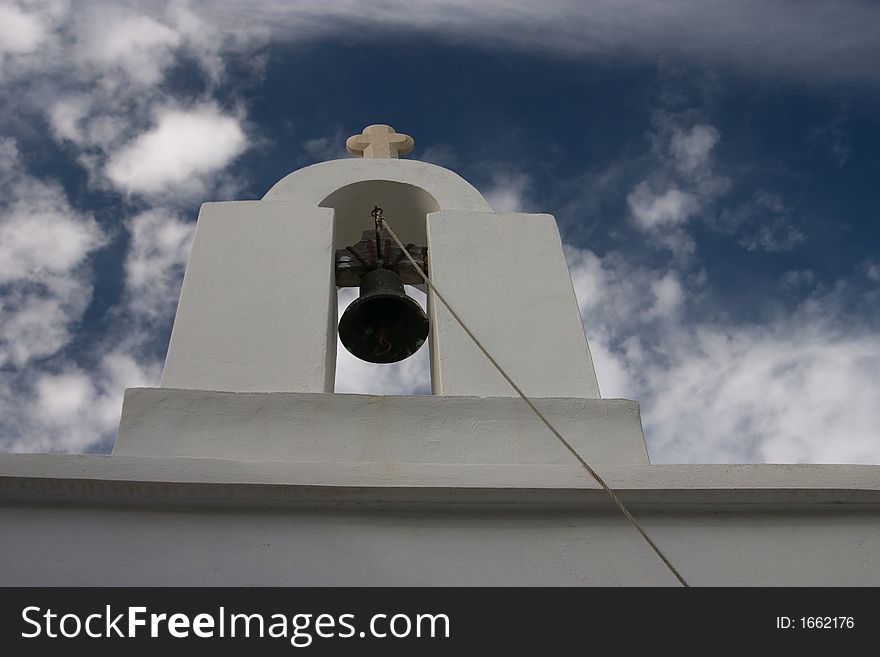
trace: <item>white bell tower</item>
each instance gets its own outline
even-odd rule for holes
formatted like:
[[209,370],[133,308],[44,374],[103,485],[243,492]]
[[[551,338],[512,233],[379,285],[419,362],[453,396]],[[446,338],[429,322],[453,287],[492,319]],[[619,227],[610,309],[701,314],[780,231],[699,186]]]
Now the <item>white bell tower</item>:
[[[432,391],[431,397],[347,395],[334,393],[337,334],[337,252],[353,245],[375,224],[370,212],[377,206],[401,241],[427,247],[427,273],[434,285],[524,393],[543,404],[558,422],[579,425],[573,440],[583,451],[582,457],[605,463],[648,463],[636,402],[600,399],[597,381],[555,220],[548,214],[495,213],[477,190],[458,175],[437,165],[396,157],[412,148],[413,139],[384,125],[374,125],[347,140],[349,150],[365,157],[324,162],[291,173],[273,186],[261,200],[209,203],[202,206],[186,271],[160,388],[128,391],[114,454],[163,455],[170,449],[177,456],[342,461],[357,457],[386,462],[543,463],[570,463],[570,457],[551,435],[536,443],[517,423],[533,424],[527,407],[434,295],[428,292],[429,339]],[[426,423],[441,427],[444,438],[410,428]],[[241,404],[247,400],[261,410],[226,409],[224,403]],[[328,433],[317,447],[304,437]],[[285,409],[280,418],[265,410],[276,404]],[[153,431],[158,424],[172,431]]]
[[[412,148],[412,139],[385,126],[371,126],[347,142],[359,146],[365,158],[330,161],[304,168],[283,178],[259,201],[205,203],[201,210],[163,374],[161,387],[244,392],[333,392],[337,322],[334,253],[356,243],[371,224],[370,212],[377,204],[401,240],[427,246],[430,278],[524,391],[532,397],[599,398],[599,390],[555,220],[547,214],[494,213],[479,192],[457,174],[433,164],[397,159],[394,142]],[[442,306],[430,297],[432,388],[435,395],[507,397],[516,395]]]

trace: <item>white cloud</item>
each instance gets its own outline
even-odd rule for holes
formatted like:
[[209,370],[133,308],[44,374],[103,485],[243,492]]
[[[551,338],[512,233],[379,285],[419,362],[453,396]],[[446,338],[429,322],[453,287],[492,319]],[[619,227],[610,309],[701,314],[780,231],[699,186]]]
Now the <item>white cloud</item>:
[[581,249],[564,244],[564,252],[572,280],[575,289],[581,315],[585,316],[606,299],[606,295],[612,298],[617,296],[610,294],[609,286],[611,282],[601,259],[594,253],[587,249]]
[[67,452],[78,453],[105,447],[118,427],[124,388],[157,384],[160,371],[157,363],[140,363],[129,354],[116,350],[103,355],[94,371],[86,371],[70,363],[58,372],[36,372],[29,376],[19,377],[12,386],[8,379],[0,381],[0,407],[4,412],[3,423],[5,431],[0,438],[4,451],[19,452]]
[[610,345],[618,346],[627,336],[636,333],[640,327],[660,319],[674,319],[681,307],[685,297],[679,278],[674,271],[659,271],[630,264],[620,253],[612,252],[601,258],[591,251],[565,245],[564,251],[580,308],[586,326],[590,327],[589,337],[591,341],[595,335]]
[[[143,355],[140,327],[158,310],[147,303],[162,285],[173,288],[175,274],[191,229],[156,210],[131,219],[132,247],[126,297],[133,300],[124,317],[114,317],[120,326],[118,335],[112,331],[92,352],[79,355],[84,362],[95,361],[93,369],[73,362],[64,350],[73,341],[76,328],[92,298],[92,273],[88,258],[109,241],[92,216],[74,210],[59,184],[25,174],[14,141],[0,140],[0,428],[0,447],[5,451],[81,451],[105,447],[117,425],[124,387],[157,382],[160,368],[156,358]],[[165,298],[164,305],[173,304],[173,298]]]
[[793,226],[777,218],[770,223],[760,226],[753,235],[744,235],[739,242],[748,250],[783,251],[791,251],[793,247],[807,239],[804,234]]
[[125,388],[157,386],[161,375],[161,361],[150,359],[130,353],[123,349],[116,349],[102,356],[97,373],[92,375],[99,392],[93,403],[93,420],[96,430],[92,440],[99,438],[106,441],[108,434],[113,434],[118,427]]
[[49,120],[57,137],[73,141],[79,141],[83,139],[81,123],[88,115],[91,108],[91,101],[86,95],[76,95],[59,98],[49,109]]
[[41,275],[53,275],[64,274],[82,262],[86,254],[102,242],[101,232],[93,219],[84,217],[72,211],[60,193],[56,189],[34,183],[29,190],[40,192],[41,197],[22,198],[4,212],[3,222],[0,226],[0,283],[23,279],[33,279]]
[[143,85],[154,85],[160,81],[164,71],[173,61],[175,48],[181,43],[181,38],[177,31],[144,14],[122,13],[111,5],[103,7],[100,18],[93,12],[90,19],[80,22],[73,54],[82,66],[95,68],[100,71],[121,71],[128,80]]
[[446,168],[455,169],[460,166],[460,159],[456,152],[450,145],[442,143],[438,143],[423,148],[419,148],[417,160],[432,163]]
[[708,164],[710,153],[717,143],[720,137],[719,131],[711,125],[703,124],[698,124],[685,131],[675,130],[670,141],[670,149],[679,170],[686,174],[690,174]]
[[[39,15],[46,27],[45,43],[26,58],[0,59],[0,75],[16,93],[16,111],[46,113],[55,137],[77,148],[72,157],[86,169],[93,184],[104,189],[111,184],[126,193],[175,195],[180,201],[206,194],[233,181],[219,178],[223,168],[247,147],[240,116],[220,111],[212,99],[215,86],[224,80],[226,55],[246,56],[266,40],[266,29],[252,24],[218,26],[210,6],[194,12],[184,3],[163,3],[146,7],[132,2],[81,1],[68,13],[60,2],[40,5]],[[173,91],[164,85],[168,73],[184,58],[199,65],[206,78],[207,86],[196,95],[190,90]]]
[[811,286],[816,280],[816,276],[812,270],[790,270],[785,272],[782,276],[781,281],[782,287],[787,288],[798,288]]
[[668,272],[661,278],[650,283],[651,292],[654,297],[654,302],[648,311],[651,316],[666,317],[672,316],[678,311],[682,304],[684,299],[684,292],[676,274]]
[[89,257],[109,241],[93,217],[73,209],[59,184],[25,174],[14,141],[0,140],[0,427],[0,447],[6,451],[83,451],[106,447],[117,426],[124,387],[157,383],[162,363],[148,346],[155,337],[155,325],[171,317],[193,227],[160,208],[131,217],[125,224],[130,233],[130,251],[125,263],[126,282],[121,306],[111,309],[112,328],[99,343],[76,355],[77,363],[64,350],[74,339],[76,328],[92,298],[92,274]]
[[696,245],[684,230],[686,222],[713,205],[718,198],[728,190],[730,183],[728,179],[716,173],[712,153],[720,139],[718,128],[705,123],[694,123],[688,112],[672,113],[658,109],[654,114],[654,130],[650,136],[653,144],[651,158],[652,168],[627,196],[628,207],[637,227],[650,233],[679,255],[691,253]]
[[589,342],[589,347],[602,397],[606,399],[623,398],[635,398],[636,389],[625,362],[616,354],[611,351],[600,337],[593,337]]
[[528,175],[518,172],[514,173],[498,172],[493,175],[490,184],[482,194],[495,213],[525,212],[525,200],[531,181]]
[[565,253],[603,397],[617,397],[639,399],[642,391],[633,372],[633,364],[642,365],[646,357],[651,355],[650,345],[644,344],[641,339],[644,331],[657,329],[658,322],[674,320],[682,307],[684,295],[680,282],[673,272],[658,272],[650,269],[631,266],[619,253],[611,253],[600,259],[593,251],[564,245]]
[[875,463],[880,461],[880,411],[875,402],[880,391],[876,373],[880,367],[880,339],[870,334],[848,333],[787,318],[770,327],[741,326],[700,328],[687,331],[669,344],[669,367],[656,364],[645,373],[651,401],[647,403],[646,428],[661,459],[791,462],[852,462]]
[[[750,73],[793,75],[804,81],[880,80],[876,65],[880,52],[877,28],[878,9],[871,3],[855,1],[803,0],[797,3],[745,0],[723,3],[694,0],[666,0],[661,5],[651,0],[559,0],[539,4],[526,0],[489,0],[479,3],[464,3],[459,0],[428,0],[417,5],[401,0],[367,4],[353,0],[302,0],[296,3],[266,2],[249,5],[246,14],[249,24],[269,29],[277,40],[300,41],[354,30],[367,36],[372,32],[428,31],[458,43],[464,41],[492,47],[511,47],[586,56],[604,54],[654,61],[659,56],[671,54],[696,61],[729,64]],[[199,11],[210,15],[220,32],[243,21],[243,9],[235,2],[200,3]]]
[[247,21],[243,21],[226,29],[219,29],[208,12],[202,10],[192,11],[188,3],[175,3],[168,7],[167,19],[177,32],[180,41],[185,47],[187,52],[195,57],[212,82],[218,82],[223,78],[225,71],[223,51],[227,48],[241,52],[258,46],[266,41],[267,31],[265,27]]
[[[875,332],[851,323],[836,323],[828,310],[835,300],[813,298],[788,315],[763,325],[747,323],[685,322],[681,311],[688,298],[670,273],[632,267],[617,253],[601,258],[591,252],[567,247],[567,255],[595,362],[603,396],[621,395],[640,400],[649,450],[655,462],[827,462],[880,463],[880,407],[875,402],[880,396],[880,339]],[[659,303],[668,313],[655,312]]]
[[176,305],[184,269],[188,256],[195,224],[184,222],[170,212],[160,209],[154,209],[138,215],[125,222],[130,235],[130,244],[125,263],[126,287],[129,309],[138,316],[151,321],[170,319]]
[[69,141],[85,149],[96,147],[100,150],[105,151],[115,146],[119,140],[123,138],[127,130],[131,130],[131,122],[122,116],[105,113],[107,109],[95,111],[96,106],[100,106],[99,99],[82,94],[74,94],[61,97],[49,107],[48,117],[56,139]]
[[70,423],[74,415],[82,411],[93,401],[95,390],[90,377],[83,372],[74,370],[55,375],[43,375],[37,381],[35,387],[36,396],[35,403],[40,414],[48,424],[64,427]]
[[[85,361],[96,359],[93,369],[69,361],[60,351],[73,339],[73,329],[88,305],[92,291],[86,257],[103,243],[104,237],[98,230],[91,241],[72,239],[66,248],[54,251],[50,248],[19,258],[14,270],[23,276],[6,280],[0,300],[0,365],[8,366],[0,371],[0,447],[6,451],[64,451],[79,452],[105,446],[118,424],[124,387],[157,384],[161,367],[159,359],[145,353],[144,342],[152,338],[151,321],[166,319],[172,310],[192,227],[157,209],[134,217],[127,224],[131,232],[131,251],[126,262],[126,311],[116,308],[115,327],[91,354],[81,356]],[[68,209],[70,225],[60,235],[42,234],[48,245],[80,234],[73,228],[91,225],[93,219],[77,215]],[[38,183],[25,180],[32,187]]]
[[0,144],[0,286],[0,366],[8,364],[21,367],[33,359],[50,356],[64,347],[71,339],[71,328],[81,317],[91,299],[92,287],[86,257],[106,243],[106,237],[93,218],[73,210],[59,184],[36,179],[23,173],[14,142],[4,139]]
[[650,153],[643,158],[641,180],[626,196],[630,216],[635,226],[649,235],[655,244],[669,249],[679,261],[691,260],[697,244],[691,234],[691,224],[694,219],[717,230],[714,211],[719,201],[731,188],[731,180],[716,171],[713,152],[721,137],[719,129],[706,123],[696,123],[693,117],[694,111],[671,112],[661,109],[655,111],[653,117],[654,129],[649,136],[652,146]]
[[[65,116],[61,108],[54,108],[52,122],[60,137],[98,146],[104,154],[116,151],[109,142],[126,137],[124,128],[135,129],[157,108],[173,102],[160,85],[182,55],[197,61],[213,86],[223,79],[227,57],[254,62],[266,41],[301,42],[348,32],[356,25],[359,34],[371,39],[385,31],[417,29],[455,40],[487,46],[559,51],[581,56],[609,55],[655,61],[658,54],[672,54],[685,60],[729,62],[763,76],[768,71],[799,75],[812,83],[824,77],[839,83],[842,77],[880,81],[875,62],[880,54],[876,9],[860,2],[836,2],[831,12],[824,0],[807,0],[796,7],[787,3],[702,3],[695,0],[668,0],[661,9],[647,0],[560,0],[538,7],[524,0],[463,5],[459,0],[432,0],[415,7],[401,0],[391,0],[378,7],[349,0],[254,3],[243,9],[238,3],[220,0],[148,4],[121,1],[82,0],[71,7],[62,2],[19,5],[6,2],[1,5],[0,36],[7,52],[26,54],[28,63],[0,60],[7,78],[27,84],[40,79],[41,93],[27,97],[35,112],[51,108],[73,87],[93,99],[88,116]],[[683,168],[694,167],[702,152],[712,148],[713,128],[702,124],[681,135],[675,142]],[[126,183],[133,174],[123,169],[114,171]],[[94,124],[92,136],[81,133],[77,127]]]
[[673,186],[660,193],[653,192],[647,183],[641,182],[627,197],[627,202],[634,218],[639,226],[648,230],[678,225],[684,222],[698,211],[699,205],[695,196],[678,188]]
[[783,200],[780,196],[762,191],[758,191],[753,194],[752,198],[731,208],[725,208],[720,215],[720,227],[736,235],[739,244],[748,250],[789,251],[807,238],[796,226],[793,210]]
[[46,29],[39,17],[31,13],[24,12],[20,7],[10,4],[1,4],[0,9],[0,58],[5,54],[19,54],[30,53],[37,49],[47,36]]
[[721,137],[720,130],[708,124],[688,121],[689,111],[675,114],[659,110],[654,115],[655,130],[650,135],[652,143],[651,168],[626,197],[633,223],[683,260],[695,251],[696,245],[688,232],[690,219],[699,217],[708,228],[731,235],[740,246],[748,250],[789,251],[807,238],[797,227],[794,211],[781,196],[762,190],[755,190],[748,199],[718,210],[718,205],[732,185],[731,180],[717,172],[713,158],[713,152]]
[[247,148],[247,140],[239,118],[222,112],[215,104],[205,104],[188,110],[166,109],[159,111],[153,128],[139,136],[111,155],[106,169],[109,180],[128,193],[156,194],[167,190],[189,188],[194,195],[203,194],[206,181],[233,160]]
[[67,345],[72,338],[71,327],[84,311],[90,300],[91,289],[78,284],[75,292],[78,296],[70,298],[51,292],[7,292],[0,304],[3,314],[0,324],[0,366],[9,365],[20,367],[27,365],[31,360],[51,356]]
[[[168,319],[174,307],[192,228],[162,210],[153,210],[134,217],[125,223],[131,232],[131,246],[126,262],[126,282],[123,306],[114,308],[114,327],[84,360],[96,362],[92,367],[56,359],[0,373],[0,415],[3,431],[0,435],[0,446],[4,451],[27,452],[57,451],[78,452],[107,448],[118,425],[124,388],[157,385],[161,370],[161,359],[144,346],[154,339],[156,325]],[[12,349],[26,352],[26,358],[55,355],[70,337],[66,329],[77,316],[70,307],[84,289],[74,280],[51,296],[31,296],[29,302],[35,309],[21,308],[14,316],[21,327],[9,344]],[[21,365],[25,359],[19,357],[14,364]],[[75,307],[81,315],[84,304]]]
[[302,144],[303,150],[310,156],[311,160],[318,162],[351,157],[345,147],[346,134],[341,129],[337,129],[332,135],[327,135],[306,140]]

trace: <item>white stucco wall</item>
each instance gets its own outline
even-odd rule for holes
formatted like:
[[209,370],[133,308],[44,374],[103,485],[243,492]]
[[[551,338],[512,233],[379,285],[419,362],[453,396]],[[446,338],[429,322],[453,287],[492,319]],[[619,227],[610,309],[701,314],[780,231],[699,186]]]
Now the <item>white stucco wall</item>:
[[277,182],[262,198],[266,201],[295,200],[320,206],[328,196],[345,186],[358,182],[372,180],[394,181],[422,188],[435,199],[441,208],[455,210],[491,212],[490,206],[476,189],[456,173],[433,164],[407,159],[367,159],[354,158],[322,162],[294,171]]
[[[572,456],[519,398],[500,398],[282,393],[239,393],[145,388],[127,390],[114,455],[165,457],[199,457],[238,460],[413,463],[511,464],[570,463]],[[576,399],[540,399],[535,402],[586,461],[605,464],[648,464],[638,404],[630,400]]]
[[[237,393],[157,388],[127,389],[114,455],[166,457],[200,457],[238,460],[417,463],[571,463],[571,455],[520,398],[501,398],[283,393]],[[609,464],[648,463],[638,403],[624,399],[557,399],[536,400],[539,407],[587,462]]]
[[[599,398],[599,388],[555,219],[551,215],[518,213],[486,214],[458,211],[441,211],[428,215],[429,276],[438,290],[498,363],[529,397]],[[428,300],[432,315],[432,384],[435,395],[514,396],[518,395],[482,353],[432,291]]]
[[[0,561],[0,585],[542,585],[677,586],[673,577],[623,517],[577,466],[390,466],[386,464],[236,463],[222,460],[39,456],[0,460],[0,530],[4,538],[4,559]],[[604,466],[603,474],[690,583],[697,586],[880,586],[880,480],[877,466],[642,466]]]
[[236,201],[202,205],[175,319],[161,383],[165,387],[210,390],[332,392],[335,373],[336,317],[337,307],[334,256],[334,223],[332,210],[292,202]]
[[375,205],[382,207],[389,222],[404,243],[426,244],[425,217],[427,213],[443,209],[490,213],[492,209],[479,192],[456,173],[436,165],[415,160],[354,158],[324,162],[305,167],[289,174],[276,183],[263,197],[264,201],[292,200],[296,202],[336,209],[337,249],[359,242],[362,231],[374,228],[370,213]]
[[[623,518],[611,513],[586,513],[553,509],[516,511],[407,509],[208,512],[192,509],[131,510],[92,508],[62,509],[40,507],[1,510],[0,529],[4,536],[4,561],[0,578],[1,585],[223,586],[675,586],[673,577]],[[876,515],[845,515],[723,512],[699,514],[650,512],[639,514],[648,531],[667,552],[692,586],[879,586],[877,555],[880,551]]]

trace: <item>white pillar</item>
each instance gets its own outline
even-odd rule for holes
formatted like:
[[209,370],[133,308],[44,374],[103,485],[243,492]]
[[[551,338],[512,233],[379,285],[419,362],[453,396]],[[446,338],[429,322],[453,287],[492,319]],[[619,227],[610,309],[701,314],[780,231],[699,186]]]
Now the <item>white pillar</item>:
[[[529,397],[599,398],[599,390],[570,275],[565,260],[555,219],[549,214],[508,213],[504,214],[443,210],[427,216],[427,240],[431,280],[480,341]],[[428,296],[432,318],[432,382],[434,394],[491,397],[516,396],[515,392],[488,361],[433,294]]]
[[244,392],[333,392],[335,369],[336,305],[333,210],[295,201],[240,201],[202,204],[161,381],[161,387]]

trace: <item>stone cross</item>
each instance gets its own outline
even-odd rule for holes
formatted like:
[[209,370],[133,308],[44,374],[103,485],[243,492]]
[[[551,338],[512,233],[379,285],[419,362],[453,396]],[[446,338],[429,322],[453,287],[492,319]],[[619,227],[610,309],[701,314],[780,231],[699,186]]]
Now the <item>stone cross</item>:
[[346,147],[349,152],[355,155],[360,155],[365,158],[396,158],[400,155],[408,153],[413,149],[414,143],[413,139],[408,135],[396,133],[391,126],[383,124],[374,124],[365,128],[361,134],[351,136],[346,141]]

